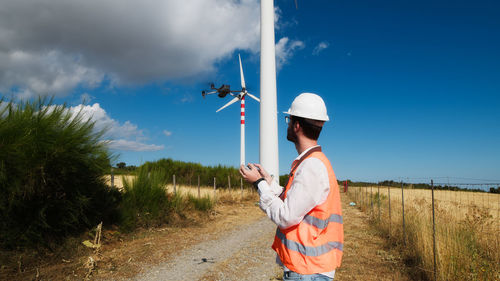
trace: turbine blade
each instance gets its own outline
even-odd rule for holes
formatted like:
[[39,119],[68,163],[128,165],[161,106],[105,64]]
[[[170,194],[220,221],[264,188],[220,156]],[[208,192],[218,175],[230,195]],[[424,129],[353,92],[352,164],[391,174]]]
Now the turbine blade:
[[260,99],[251,94],[247,92],[246,93],[246,94],[258,102],[260,102]]
[[239,100],[239,97],[236,97],[234,98],[226,104],[217,110],[216,112],[218,112],[232,104]]
[[245,83],[244,75],[242,67],[241,59],[240,55],[238,55],[239,57],[240,70],[241,80],[241,85],[242,89],[245,89],[246,88]]

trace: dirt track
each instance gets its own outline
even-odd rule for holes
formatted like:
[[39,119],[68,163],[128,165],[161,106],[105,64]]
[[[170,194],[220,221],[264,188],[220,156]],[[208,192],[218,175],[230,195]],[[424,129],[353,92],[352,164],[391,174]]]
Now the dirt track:
[[273,252],[269,245],[272,240],[275,228],[274,224],[264,217],[257,221],[242,227],[218,239],[200,243],[175,255],[175,259],[164,263],[149,269],[135,278],[133,280],[254,280],[268,280],[275,276],[279,273],[279,267],[275,265]]
[[[145,270],[132,280],[273,280],[279,276],[280,269],[275,263],[275,256],[270,247],[275,231],[275,225],[269,221],[266,216],[256,221],[239,227],[215,240],[202,242],[180,252],[171,260]],[[344,257],[342,266],[337,272],[335,280],[410,280],[402,271],[403,267],[396,254],[384,250],[384,240],[377,236],[368,224],[366,215],[359,211],[356,207],[348,206],[349,201],[346,196],[342,196],[343,202],[345,234]]]

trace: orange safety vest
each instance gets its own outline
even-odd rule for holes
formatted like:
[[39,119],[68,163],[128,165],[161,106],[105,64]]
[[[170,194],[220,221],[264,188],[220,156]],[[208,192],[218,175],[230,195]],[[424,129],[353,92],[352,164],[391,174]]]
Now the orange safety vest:
[[301,162],[310,157],[317,158],[323,162],[328,172],[330,191],[325,202],[314,207],[310,212],[305,215],[303,219],[299,224],[283,229],[278,227],[272,248],[276,251],[283,265],[289,269],[300,274],[312,274],[330,272],[341,266],[343,248],[343,224],[338,183],[332,167],[328,159],[321,151],[321,147],[316,147],[307,152],[303,157],[293,163],[288,182],[283,192],[280,196],[283,201],[286,197],[287,193],[290,188],[294,178],[294,173]]

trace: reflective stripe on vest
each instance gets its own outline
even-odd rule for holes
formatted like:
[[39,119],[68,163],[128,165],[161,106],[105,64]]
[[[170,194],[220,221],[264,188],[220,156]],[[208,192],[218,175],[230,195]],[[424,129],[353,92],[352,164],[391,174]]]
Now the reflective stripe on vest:
[[320,229],[323,229],[327,227],[330,222],[340,223],[341,224],[343,223],[343,219],[341,215],[336,214],[332,214],[329,218],[324,220],[308,215],[304,217],[303,221]]
[[281,232],[278,227],[276,235],[286,247],[290,250],[296,251],[302,254],[302,255],[316,257],[327,253],[335,249],[343,251],[343,244],[339,242],[332,241],[322,245],[315,247],[306,246],[294,241],[287,239],[285,235]]

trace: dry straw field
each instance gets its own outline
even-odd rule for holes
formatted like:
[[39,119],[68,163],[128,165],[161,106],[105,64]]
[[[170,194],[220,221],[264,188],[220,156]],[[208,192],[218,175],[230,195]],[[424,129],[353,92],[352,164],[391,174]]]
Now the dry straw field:
[[[201,186],[185,185],[184,184],[180,185],[176,184],[175,189],[173,184],[166,184],[166,191],[173,194],[174,190],[182,195],[190,195],[201,198],[207,196],[213,199],[215,195],[216,201],[231,202],[238,202],[256,197],[256,193],[253,189],[247,188],[242,188],[241,182],[233,183],[230,189],[228,186],[221,187],[216,185],[216,189],[212,186]],[[137,176],[131,175],[114,175],[113,184],[120,190],[122,191],[124,179],[128,181],[132,180]],[[105,179],[107,184],[111,187],[111,176],[106,174]]]
[[492,193],[434,190],[434,226],[433,221],[432,190],[424,189],[413,189],[405,186],[403,194],[401,188],[393,188],[378,186],[371,187],[350,187],[348,192],[351,199],[363,210],[369,213],[375,225],[388,239],[389,245],[400,248],[413,274],[418,274],[422,279],[439,280],[500,280],[500,246],[499,242],[500,224],[500,195]]

